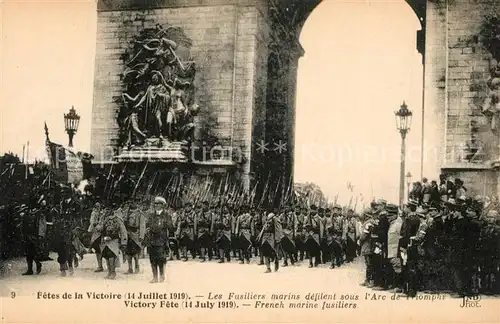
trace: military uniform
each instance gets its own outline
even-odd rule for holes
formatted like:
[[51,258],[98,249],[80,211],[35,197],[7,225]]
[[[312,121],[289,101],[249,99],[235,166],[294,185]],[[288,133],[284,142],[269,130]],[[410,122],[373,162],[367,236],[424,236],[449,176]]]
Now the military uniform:
[[164,269],[167,260],[167,251],[169,248],[169,233],[172,227],[172,220],[170,216],[163,207],[166,205],[165,199],[161,197],[157,197],[155,200],[155,210],[148,215],[146,224],[145,239],[145,244],[148,250],[149,258],[153,274],[153,279],[149,282],[153,283],[165,281]]
[[295,241],[295,237],[297,230],[297,225],[296,218],[293,212],[287,209],[283,214],[282,212],[280,219],[282,224],[283,232],[283,237],[280,243],[283,250],[284,258],[284,262],[283,266],[288,266],[288,258],[290,258],[292,265],[297,261],[296,257],[297,249]]
[[345,243],[345,255],[347,263],[351,262],[355,259],[356,255],[356,250],[357,246],[356,245],[357,239],[356,220],[354,217],[354,210],[348,210],[344,224],[343,233],[343,239]]
[[[316,206],[312,206],[308,216],[306,217],[305,224],[306,233],[305,240],[305,248],[309,255],[309,267],[317,266],[320,262],[321,252],[321,243],[323,239],[324,233],[324,225],[323,221],[317,212]],[[313,257],[314,259],[314,265],[313,262]]]
[[231,260],[230,254],[231,248],[233,228],[232,227],[232,216],[227,208],[228,207],[224,207],[221,213],[215,216],[212,221],[211,232],[214,233],[215,241],[217,247],[219,251],[219,257],[220,255],[219,263],[224,263],[226,258],[228,262]]
[[325,238],[324,245],[324,255],[329,257],[331,263],[330,268],[332,269],[341,265],[342,259],[342,244],[341,239],[343,227],[342,217],[339,215],[339,211],[336,207],[331,213],[327,209],[327,214],[324,220]]
[[194,225],[195,211],[191,207],[191,205],[187,205],[183,212],[180,213],[177,225],[176,236],[178,240],[179,246],[182,251],[182,255],[183,261],[187,261],[188,259],[187,253],[189,249],[194,259],[195,241]]
[[90,244],[90,248],[94,249],[97,258],[98,266],[95,272],[102,272],[103,270],[101,248],[100,250],[101,240],[101,235],[104,218],[105,214],[105,211],[101,205],[97,202],[91,213],[89,226],[87,232],[91,234]]
[[248,263],[250,262],[252,242],[253,238],[255,235],[255,228],[253,218],[246,208],[245,208],[242,215],[239,216],[236,221],[235,230],[236,236],[238,240],[238,246],[241,254],[240,261],[243,265],[245,259]]
[[295,254],[295,259],[298,260],[302,261],[304,259],[305,249],[305,229],[304,224],[306,209],[298,208],[295,211],[296,232],[294,238],[297,251],[296,256]]
[[101,249],[103,258],[105,258],[107,263],[108,271],[107,279],[116,279],[116,268],[120,266],[119,257],[120,251],[126,250],[128,237],[127,235],[127,231],[123,222],[123,217],[121,209],[119,208],[105,219],[103,223]]
[[74,202],[70,197],[61,202],[60,207],[60,211],[58,217],[54,220],[54,224],[56,236],[56,250],[58,254],[57,261],[60,265],[61,276],[66,276],[66,270],[69,270],[69,274],[73,274],[74,268],[74,261],[76,257],[77,251],[74,244],[75,236],[74,230],[79,224],[77,212]]
[[135,273],[138,273],[140,271],[139,260],[139,255],[142,251],[143,247],[143,242],[145,233],[146,225],[146,220],[144,215],[141,210],[134,205],[132,205],[128,212],[125,216],[124,222],[127,232],[128,237],[127,244],[126,254],[128,263],[128,273],[130,274],[134,272],[132,269],[132,259],[136,260],[135,261]]
[[273,260],[275,266],[274,270],[278,272],[279,266],[279,245],[284,236],[283,232],[282,225],[278,217],[274,214],[270,213],[259,235],[259,239],[262,253],[265,259],[266,268],[266,272],[271,272],[270,264]]
[[212,238],[210,232],[210,227],[212,220],[212,214],[209,208],[208,202],[204,202],[204,206],[202,210],[201,210],[195,214],[195,219],[194,223],[195,229],[197,250],[199,251],[201,260],[203,263],[206,259],[206,253],[210,261],[212,258]]
[[33,275],[33,262],[36,262],[36,273],[38,274],[41,272],[42,264],[41,262],[47,260],[45,238],[47,227],[46,219],[42,209],[40,208],[30,210],[27,208],[21,212],[22,216],[22,228],[24,239],[26,260],[27,262],[27,271],[23,275]]

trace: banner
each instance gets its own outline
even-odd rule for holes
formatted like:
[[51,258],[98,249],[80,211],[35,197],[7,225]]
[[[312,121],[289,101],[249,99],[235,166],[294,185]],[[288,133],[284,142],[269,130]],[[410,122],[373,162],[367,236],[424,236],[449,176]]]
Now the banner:
[[60,182],[78,185],[84,176],[81,157],[70,150],[59,144],[48,141],[46,141],[47,152],[49,156],[50,162],[54,176],[55,181]]

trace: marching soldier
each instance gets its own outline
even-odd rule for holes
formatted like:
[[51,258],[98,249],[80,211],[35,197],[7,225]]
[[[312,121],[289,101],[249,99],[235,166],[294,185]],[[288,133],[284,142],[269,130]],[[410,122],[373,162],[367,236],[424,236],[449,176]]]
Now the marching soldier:
[[182,254],[182,258],[184,262],[189,260],[187,254],[189,249],[194,259],[195,254],[194,249],[194,225],[195,211],[194,211],[191,203],[186,203],[184,211],[179,214],[178,225],[176,231],[176,235]]
[[166,210],[166,200],[162,197],[156,197],[154,200],[154,210],[148,215],[145,234],[145,244],[147,247],[148,253],[153,275],[153,279],[149,282],[152,283],[163,282],[165,279],[165,265],[167,261],[167,251],[169,248],[169,232],[172,228],[172,221],[170,216]]
[[103,260],[100,247],[101,243],[101,235],[105,211],[99,202],[96,202],[92,211],[90,218],[90,223],[87,232],[91,234],[90,248],[92,248],[95,252],[96,257],[98,266],[95,272],[103,272]]
[[36,274],[40,273],[42,268],[42,264],[41,262],[45,260],[45,236],[47,228],[47,224],[45,216],[40,208],[29,210],[25,204],[24,207],[20,210],[22,219],[22,226],[25,244],[25,250],[27,265],[27,271],[22,275],[33,275],[33,261],[36,265]]
[[255,235],[255,228],[252,215],[249,212],[248,207],[242,207],[242,214],[237,218],[235,228],[236,237],[237,237],[240,256],[240,264],[244,264],[244,262],[250,263],[251,252],[252,244],[252,239]]
[[342,260],[342,251],[341,238],[343,227],[341,209],[339,206],[335,206],[334,210],[325,217],[325,221],[324,225],[325,229],[325,254],[329,254],[331,263],[330,268],[334,270],[335,266],[340,267]]
[[195,219],[194,223],[196,239],[197,249],[199,251],[200,255],[201,262],[205,262],[207,253],[210,261],[212,258],[212,252],[211,247],[212,239],[210,233],[210,225],[212,221],[212,212],[211,214],[209,203],[205,201],[203,204],[203,209],[199,212],[195,213]]
[[143,248],[142,244],[144,239],[145,230],[146,222],[144,215],[135,202],[131,202],[129,209],[129,211],[125,216],[124,222],[127,230],[128,239],[127,242],[126,256],[128,264],[128,274],[134,273],[134,270],[132,268],[132,259],[135,263],[135,273],[139,273],[140,269],[139,262],[139,256]]
[[120,208],[113,212],[111,211],[104,220],[101,236],[103,237],[101,245],[102,256],[106,261],[108,272],[106,279],[116,279],[116,268],[120,266],[119,253],[127,248],[127,231],[123,222],[123,216]]
[[[255,215],[254,214],[255,231],[256,233],[260,233],[266,220],[265,217],[265,212],[261,209],[259,209],[254,211]],[[257,236],[256,234],[253,238],[253,244],[255,248],[256,253],[259,257],[259,265],[264,265],[264,258],[262,254],[260,243],[260,242],[257,241]]]
[[211,229],[211,232],[214,233],[215,241],[217,247],[219,252],[220,257],[218,263],[224,263],[226,258],[229,263],[231,259],[231,237],[232,239],[231,233],[233,232],[232,227],[232,216],[227,206],[223,206],[221,212],[213,218]]
[[76,211],[74,207],[74,202],[71,196],[71,188],[63,187],[62,192],[63,196],[60,204],[59,215],[54,221],[56,237],[58,258],[57,260],[60,265],[60,272],[61,276],[66,276],[67,269],[71,276],[74,272],[74,261],[76,257],[76,250],[73,244],[74,236],[74,230],[78,224],[77,219]]
[[354,209],[349,208],[346,214],[346,218],[344,223],[342,236],[345,243],[345,253],[346,263],[350,263],[355,259],[357,246],[356,245],[357,239],[356,220],[354,216]]
[[265,260],[266,269],[266,273],[271,273],[271,261],[274,261],[274,270],[277,271],[279,270],[279,253],[278,255],[279,247],[279,242],[282,240],[283,234],[281,223],[278,217],[274,213],[270,213],[259,235],[258,240],[261,246],[261,251],[264,256]]
[[295,209],[295,219],[296,229],[294,238],[295,242],[296,249],[295,260],[298,261],[298,260],[302,261],[304,260],[305,248],[304,242],[305,236],[304,222],[306,213],[307,213],[307,209],[303,207],[298,207],[298,205]]
[[291,264],[294,265],[297,261],[296,257],[297,253],[297,249],[295,243],[295,236],[297,232],[297,225],[295,215],[292,209],[286,208],[285,207],[285,211],[281,214],[281,222],[283,230],[283,237],[281,240],[281,246],[284,253],[283,258],[284,256],[284,267],[288,266],[288,258],[290,258]]
[[[318,213],[317,207],[315,205],[311,205],[309,214],[306,218],[304,225],[307,233],[305,240],[305,248],[308,253],[309,257],[309,267],[318,266],[320,262],[321,254],[321,243],[323,239],[324,233],[323,221],[322,220]],[[314,264],[312,263],[314,258]]]

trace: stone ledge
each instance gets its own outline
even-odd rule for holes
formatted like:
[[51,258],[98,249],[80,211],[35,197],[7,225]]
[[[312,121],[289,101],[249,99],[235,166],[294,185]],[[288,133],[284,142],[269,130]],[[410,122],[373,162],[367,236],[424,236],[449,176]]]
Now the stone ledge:
[[471,170],[471,171],[478,170],[491,170],[493,169],[490,163],[450,163],[442,166],[441,165],[441,170],[460,170],[464,171]]

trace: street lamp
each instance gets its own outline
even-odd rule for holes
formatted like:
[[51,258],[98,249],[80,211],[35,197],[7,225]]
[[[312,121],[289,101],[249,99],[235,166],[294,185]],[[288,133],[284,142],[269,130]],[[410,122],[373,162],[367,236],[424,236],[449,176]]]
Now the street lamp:
[[405,140],[406,136],[409,131],[411,126],[412,116],[412,112],[408,108],[403,100],[403,103],[398,111],[395,111],[395,115],[397,130],[400,132],[402,140],[401,149],[401,156],[400,179],[400,189],[399,196],[400,194],[400,199],[399,203],[402,208],[404,201],[404,189],[405,167]]
[[410,197],[410,189],[412,178],[412,174],[408,171],[406,175],[407,188],[408,200]]
[[78,129],[80,118],[80,117],[76,112],[74,108],[74,106],[70,109],[68,114],[64,114],[65,129],[69,137],[69,142],[68,146],[73,148],[73,138]]

